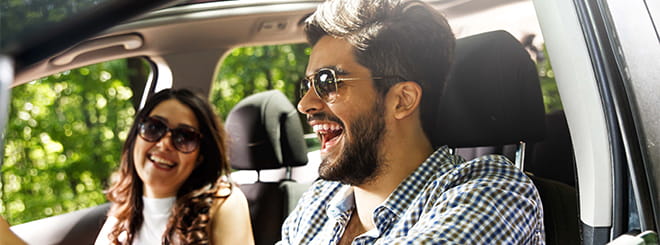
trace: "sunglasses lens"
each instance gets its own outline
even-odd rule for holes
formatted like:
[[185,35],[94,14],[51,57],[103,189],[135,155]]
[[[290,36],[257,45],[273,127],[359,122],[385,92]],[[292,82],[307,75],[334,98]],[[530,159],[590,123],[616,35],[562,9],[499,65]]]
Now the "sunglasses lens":
[[312,82],[308,79],[307,78],[303,78],[300,82],[300,98],[302,99],[307,93],[310,89],[311,85]]
[[182,128],[178,128],[173,130],[172,134],[172,138],[173,144],[177,150],[186,153],[192,152],[198,148],[200,140],[200,136],[192,129]]
[[336,78],[334,72],[331,70],[320,70],[315,76],[315,84],[314,82],[315,89],[320,98],[327,102],[333,102],[336,95],[337,86],[336,88]]
[[162,122],[156,119],[152,118],[148,118],[141,122],[139,126],[139,135],[145,140],[149,142],[153,142],[157,141],[164,136],[167,131],[167,126]]
[[[196,150],[199,146],[201,137],[193,128],[179,127],[170,131],[172,131],[171,140],[174,148],[184,153],[189,153]],[[147,118],[140,123],[139,128],[139,136],[149,142],[156,142],[160,140],[165,136],[169,129],[165,123],[155,118]]]

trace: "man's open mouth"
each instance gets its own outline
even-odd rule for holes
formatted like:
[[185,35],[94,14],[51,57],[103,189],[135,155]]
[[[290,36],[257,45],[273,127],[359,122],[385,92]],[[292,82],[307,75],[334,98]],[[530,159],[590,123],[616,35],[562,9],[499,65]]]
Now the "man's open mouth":
[[321,150],[326,151],[333,146],[338,142],[342,135],[344,130],[339,124],[333,123],[320,123],[322,124],[317,124],[313,126],[313,130],[319,137],[321,141]]

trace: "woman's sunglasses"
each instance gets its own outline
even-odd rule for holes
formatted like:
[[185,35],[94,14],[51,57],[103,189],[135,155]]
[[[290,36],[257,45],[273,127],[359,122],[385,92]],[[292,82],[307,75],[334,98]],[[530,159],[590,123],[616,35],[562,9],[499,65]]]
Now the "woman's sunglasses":
[[[337,95],[338,88],[338,84],[344,81],[357,80],[362,80],[366,78],[338,78],[335,70],[328,68],[321,68],[315,73],[302,79],[300,83],[300,99],[306,95],[309,90],[313,87],[316,94],[320,98],[326,103],[334,103],[336,99]],[[404,79],[399,76],[381,76],[377,77],[372,77],[369,79],[376,80],[390,78],[395,78]]]
[[172,129],[168,127],[166,123],[159,119],[153,117],[149,117],[141,120],[138,127],[140,137],[149,142],[156,142],[163,138],[168,132],[171,132],[171,140],[175,149],[183,153],[189,153],[194,151],[199,147],[202,136],[196,129],[188,126],[182,126]]

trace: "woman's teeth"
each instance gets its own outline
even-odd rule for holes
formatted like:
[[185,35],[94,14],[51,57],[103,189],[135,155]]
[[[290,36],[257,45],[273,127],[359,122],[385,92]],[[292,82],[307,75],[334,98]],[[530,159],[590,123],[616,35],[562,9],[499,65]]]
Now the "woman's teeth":
[[148,158],[155,163],[168,168],[173,168],[175,165],[176,164],[172,162],[162,158],[155,156],[152,155]]

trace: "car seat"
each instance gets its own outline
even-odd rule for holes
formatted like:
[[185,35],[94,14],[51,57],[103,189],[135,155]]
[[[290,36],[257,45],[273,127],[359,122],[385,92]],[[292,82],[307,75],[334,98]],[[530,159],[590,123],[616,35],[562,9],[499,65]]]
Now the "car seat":
[[[523,169],[526,143],[540,142],[545,136],[545,114],[537,71],[527,52],[515,38],[505,31],[495,31],[457,39],[454,63],[445,88],[440,88],[430,85],[433,94],[445,89],[444,95],[434,94],[428,98],[441,98],[423,101],[422,113],[423,125],[434,147],[446,145],[454,149],[465,148],[473,148],[473,153],[492,151],[503,151],[508,144],[520,146],[515,155],[517,165]],[[532,180],[537,187],[544,206],[544,218],[547,244],[575,244],[579,242],[579,237],[577,210],[577,195],[575,189],[558,182],[531,175]]]
[[99,232],[105,221],[107,213],[110,207],[110,202],[97,206],[68,213],[37,220],[17,225],[11,227],[11,230],[19,236],[24,241],[28,244],[93,244]]
[[532,173],[536,176],[558,181],[575,188],[575,162],[570,135],[564,112],[560,110],[546,114],[545,118],[546,122],[546,129],[547,133],[545,139],[542,141],[534,143],[528,154],[528,160],[525,166],[525,171]]
[[225,126],[230,136],[230,161],[233,168],[237,170],[256,170],[258,175],[260,170],[287,168],[287,178],[274,182],[264,182],[258,179],[256,183],[239,185],[240,189],[245,193],[249,206],[254,236],[256,244],[273,244],[281,238],[281,227],[290,210],[295,206],[300,195],[308,186],[299,184],[291,179],[291,167],[302,166],[307,163],[307,148],[304,138],[302,126],[298,113],[286,96],[278,91],[272,90],[247,96],[233,108],[228,115]]

